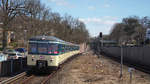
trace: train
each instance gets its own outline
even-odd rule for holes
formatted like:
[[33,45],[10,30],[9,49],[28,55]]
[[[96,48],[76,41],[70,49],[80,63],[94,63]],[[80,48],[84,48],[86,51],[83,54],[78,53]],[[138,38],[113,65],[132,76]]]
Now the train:
[[75,55],[80,53],[80,47],[79,45],[68,42],[65,41],[53,36],[36,36],[31,38],[30,38],[28,42],[28,51],[27,62],[27,66],[31,69],[37,69],[41,70],[42,69],[53,68],[57,68],[62,64],[68,59]]

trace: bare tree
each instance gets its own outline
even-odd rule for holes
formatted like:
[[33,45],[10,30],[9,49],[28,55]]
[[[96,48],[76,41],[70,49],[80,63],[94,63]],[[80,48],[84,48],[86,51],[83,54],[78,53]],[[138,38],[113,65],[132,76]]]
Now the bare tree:
[[118,23],[114,25],[112,30],[110,34],[110,38],[113,40],[119,41],[122,40],[127,42],[131,42],[133,40],[137,41],[135,42],[139,44],[143,42],[144,42],[145,35],[146,29],[147,28],[148,28],[150,23],[150,19],[148,17],[140,18],[136,16],[134,16],[132,17],[123,18],[122,22],[120,23]]
[[20,14],[24,7],[24,0],[0,0],[0,9],[2,12],[1,13],[1,17],[3,25],[2,24],[3,32],[3,43],[2,41],[3,45],[2,47],[4,50],[7,46],[7,31],[11,29],[9,29],[10,25],[10,22],[19,14]]
[[[27,36],[25,37],[29,38],[33,36],[40,35],[52,35],[69,42],[79,43],[83,42],[87,40],[89,36],[89,34],[84,23],[79,21],[80,20],[76,19],[69,15],[62,16],[58,13],[56,12],[52,12],[50,8],[44,7],[46,6],[39,1],[41,0],[0,0],[1,1],[0,6],[1,7],[0,10],[2,13],[0,12],[0,18],[2,18],[3,26],[3,31],[4,29],[3,36],[4,36],[3,41],[3,47],[4,49],[7,45],[7,32],[8,30],[12,30],[16,33],[13,34],[16,35],[15,41],[17,42],[19,40],[23,40],[24,36],[24,30],[27,30],[26,34]],[[23,38],[19,38],[22,37],[23,37]]]

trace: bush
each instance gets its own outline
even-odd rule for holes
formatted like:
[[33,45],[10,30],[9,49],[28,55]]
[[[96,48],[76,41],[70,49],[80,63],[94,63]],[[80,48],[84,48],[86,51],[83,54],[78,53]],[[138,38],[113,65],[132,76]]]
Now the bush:
[[10,47],[11,46],[14,48],[18,46],[17,42],[12,42],[14,43],[10,43]]

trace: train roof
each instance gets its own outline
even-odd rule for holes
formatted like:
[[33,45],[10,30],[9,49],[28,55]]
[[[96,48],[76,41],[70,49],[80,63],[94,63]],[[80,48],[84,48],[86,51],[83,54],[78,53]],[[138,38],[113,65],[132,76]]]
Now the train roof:
[[53,36],[36,36],[31,38],[30,37],[29,41],[51,41],[62,42],[66,42],[62,40]]
[[68,42],[65,41],[53,36],[36,36],[31,38],[30,37],[29,42],[37,41],[41,41],[52,42],[59,43],[72,45],[76,45],[77,47],[77,44],[75,44]]

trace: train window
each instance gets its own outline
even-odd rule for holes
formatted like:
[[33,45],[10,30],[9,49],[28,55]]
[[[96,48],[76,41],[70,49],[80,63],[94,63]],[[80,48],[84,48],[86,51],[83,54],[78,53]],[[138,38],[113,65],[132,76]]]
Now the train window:
[[77,49],[76,45],[74,50],[78,50]]
[[58,48],[60,49],[58,49],[60,53],[64,53],[65,51],[65,46],[63,44],[59,44]]
[[72,46],[71,48],[72,52],[74,50],[74,46]]
[[37,44],[35,43],[30,43],[29,46],[29,53],[32,54],[36,54],[37,52]]
[[67,52],[67,47],[68,46],[64,45],[64,52]]
[[77,50],[79,50],[79,48],[81,47],[77,46]]
[[150,31],[148,31],[148,34],[150,34]]
[[38,43],[38,53],[41,54],[47,54],[48,50],[47,47],[48,49],[48,44],[46,43]]
[[71,46],[69,46],[69,51],[71,51]]
[[69,47],[66,45],[65,46],[65,52],[69,51],[68,50],[67,48]]
[[55,43],[51,44],[53,43],[49,44],[48,49],[48,54],[53,54],[51,55],[55,54],[59,54],[58,48],[58,44],[53,44]]
[[67,52],[69,52],[69,45],[67,45]]
[[73,45],[72,49],[74,52],[75,49]]
[[75,45],[75,50],[77,50],[77,47]]
[[68,46],[68,51],[70,51],[70,46]]
[[62,51],[64,54],[65,50],[65,45],[62,45]]
[[72,51],[72,46],[70,46],[70,51]]

